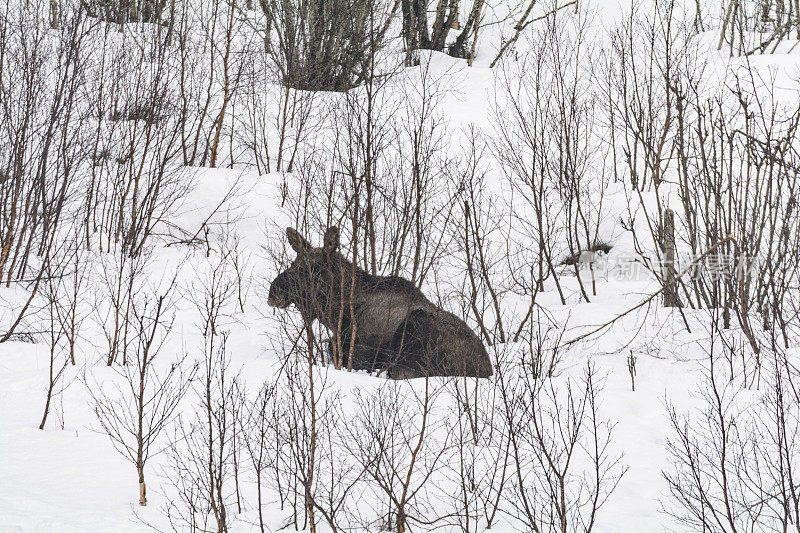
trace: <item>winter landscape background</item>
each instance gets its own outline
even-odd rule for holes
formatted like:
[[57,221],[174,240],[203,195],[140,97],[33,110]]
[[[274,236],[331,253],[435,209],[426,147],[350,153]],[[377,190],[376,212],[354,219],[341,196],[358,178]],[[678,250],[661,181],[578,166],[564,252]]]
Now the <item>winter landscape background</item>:
[[[733,532],[800,531],[800,372],[797,368],[800,301],[800,142],[800,5],[797,0],[625,1],[595,0],[87,0],[3,0],[0,14],[0,531],[388,531]],[[373,275],[400,275],[417,285],[431,301],[462,318],[482,340],[494,365],[492,378],[436,377],[397,381],[347,369],[347,353],[336,353],[337,332],[305,321],[297,310],[268,307],[269,284],[296,256],[286,239],[286,227],[295,227],[316,247],[329,226],[341,229],[340,253]]]

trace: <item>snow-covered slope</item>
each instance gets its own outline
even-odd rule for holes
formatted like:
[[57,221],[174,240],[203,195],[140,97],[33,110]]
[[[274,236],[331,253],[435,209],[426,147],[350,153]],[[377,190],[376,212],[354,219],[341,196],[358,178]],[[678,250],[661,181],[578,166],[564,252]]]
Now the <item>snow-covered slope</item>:
[[[148,506],[138,506],[139,491],[135,467],[118,452],[97,421],[95,396],[125,389],[119,372],[105,364],[109,348],[109,274],[119,267],[118,255],[90,250],[81,255],[88,272],[77,296],[77,314],[83,320],[75,346],[75,364],[66,364],[56,387],[44,428],[40,429],[53,356],[58,373],[65,358],[62,345],[54,357],[46,340],[50,317],[43,300],[23,322],[32,336],[0,343],[0,531],[126,531],[171,530],[164,510],[174,489],[168,445],[181,439],[171,426],[155,442],[147,468]],[[168,219],[158,223],[134,294],[151,302],[169,292],[169,329],[158,357],[163,372],[184,355],[187,361],[202,360],[208,337],[203,335],[203,304],[215,282],[235,294],[227,300],[217,326],[226,332],[230,374],[239,373],[244,397],[253,398],[263,384],[284,378],[282,350],[293,343],[279,327],[282,313],[300,319],[294,309],[278,310],[267,307],[267,293],[287,250],[283,228],[296,223],[285,203],[284,188],[292,173],[259,174],[252,165],[238,164],[226,169],[185,168],[191,188],[172,208]],[[662,473],[672,468],[666,442],[672,434],[668,407],[687,412],[699,406],[698,384],[705,378],[709,348],[709,312],[687,309],[684,315],[660,306],[658,298],[601,332],[561,348],[553,383],[562,388],[580,382],[590,361],[602,386],[597,413],[614,427],[608,453],[624,473],[597,517],[594,532],[634,533],[682,530],[662,509],[672,505]],[[661,286],[647,273],[628,281],[618,271],[637,256],[637,245],[624,227],[633,193],[624,184],[604,178],[602,218],[598,223],[598,236],[614,246],[603,259],[609,270],[597,272],[596,294],[585,304],[572,267],[558,267],[566,305],[550,279],[536,301],[562,342],[570,341],[636,306]],[[455,155],[468,151],[469,128],[474,127],[491,143],[502,107],[505,75],[517,75],[514,64],[489,69],[493,54],[489,43],[500,41],[499,26],[488,28],[474,66],[435,52],[423,58],[423,67],[410,68],[388,83],[411,87],[424,75],[440,80],[442,95],[437,112],[446,119],[446,152]],[[329,366],[316,368],[318,383],[325,383],[322,402],[338,393],[344,416],[356,418],[356,391],[366,394],[395,386],[410,397],[425,393],[424,379],[397,385],[364,373],[348,373]],[[780,95],[796,99],[800,56],[787,41],[777,53],[751,58],[752,67],[765,76],[774,75]],[[743,61],[714,50],[715,33],[698,35],[698,53],[706,64],[710,91]],[[244,467],[239,481],[242,511],[235,514],[230,531],[259,531],[254,476]],[[623,8],[610,4],[591,7],[590,37],[601,51]],[[263,514],[270,531],[293,526],[291,507],[270,488],[265,490]],[[4,331],[28,295],[21,287],[0,288],[0,331]],[[499,200],[512,197],[505,172],[489,157],[485,188]],[[203,395],[198,376],[177,410],[188,422]],[[531,348],[525,342],[490,347],[494,359],[518,357]],[[453,397],[440,397],[439,431],[445,434],[453,421]],[[515,531],[522,526],[508,513],[499,513],[494,531]],[[434,279],[421,287],[430,298],[455,307],[453,298],[442,297]],[[519,318],[529,303],[521,296],[508,298],[507,314]],[[240,272],[219,274],[218,265],[235,257]],[[628,364],[631,353],[636,356],[635,392]],[[445,279],[440,286],[452,292],[463,283]],[[524,54],[528,36],[518,42],[518,54]],[[355,505],[372,506],[367,493]],[[745,351],[744,336],[735,331],[735,337]],[[314,245],[320,245],[321,235],[310,235]],[[667,186],[662,191],[667,197],[675,193]],[[406,98],[399,88],[392,98]],[[645,233],[646,221],[636,220]],[[446,480],[431,480],[445,488]],[[458,531],[452,523],[443,529]],[[323,519],[318,527],[329,530]]]

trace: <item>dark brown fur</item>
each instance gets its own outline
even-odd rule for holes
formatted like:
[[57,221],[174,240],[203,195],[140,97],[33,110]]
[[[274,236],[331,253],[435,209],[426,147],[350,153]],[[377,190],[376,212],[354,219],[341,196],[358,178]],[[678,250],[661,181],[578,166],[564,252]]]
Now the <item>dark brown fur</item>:
[[[284,308],[294,304],[308,321],[319,320],[330,332],[341,331],[342,352],[345,363],[353,345],[353,369],[385,370],[390,377],[397,379],[440,375],[489,377],[493,372],[487,352],[479,339],[463,320],[431,303],[413,283],[400,277],[374,276],[355,266],[338,252],[339,230],[331,227],[326,231],[323,248],[315,248],[292,228],[287,228],[287,237],[297,256],[291,266],[274,280],[270,288],[268,302],[270,306]],[[357,337],[352,341],[350,286],[354,275],[355,279],[353,306]]]

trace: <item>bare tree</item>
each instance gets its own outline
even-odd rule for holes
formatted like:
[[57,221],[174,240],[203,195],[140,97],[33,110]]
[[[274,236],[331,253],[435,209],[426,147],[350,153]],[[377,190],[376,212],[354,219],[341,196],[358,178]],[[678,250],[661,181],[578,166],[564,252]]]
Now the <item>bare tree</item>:
[[161,451],[157,443],[160,436],[175,418],[177,409],[197,370],[196,366],[186,368],[186,355],[162,363],[160,355],[164,352],[173,321],[168,315],[172,306],[176,281],[174,276],[168,285],[151,298],[141,294],[131,305],[132,319],[130,325],[132,338],[127,363],[112,367],[121,380],[112,387],[95,382],[87,384],[101,428],[111,439],[115,449],[136,467],[139,485],[139,505],[147,504],[145,473],[147,462],[151,456]]
[[436,401],[442,390],[426,377],[424,391],[414,392],[411,398],[406,398],[398,386],[393,383],[380,388],[373,396],[361,395],[357,397],[358,410],[353,424],[347,427],[347,448],[352,457],[362,465],[371,490],[380,503],[380,507],[374,509],[377,524],[403,533],[414,524],[432,525],[441,519],[433,510],[427,496],[428,481],[439,471],[450,444],[449,440],[438,432],[441,424],[440,419],[434,415]]
[[0,121],[0,214],[0,275],[8,287],[13,282],[23,283],[30,297],[16,310],[9,329],[0,336],[0,343],[9,340],[30,311],[36,307],[35,299],[42,288],[48,265],[55,254],[61,226],[86,157],[82,144],[82,109],[78,104],[80,89],[85,80],[86,47],[84,41],[90,26],[81,12],[66,8],[60,15],[57,30],[51,30],[44,4],[10,3],[0,17]]
[[506,498],[508,510],[516,520],[532,531],[589,532],[593,530],[599,512],[625,472],[620,457],[611,455],[609,446],[614,425],[603,420],[600,415],[599,395],[601,388],[594,368],[589,362],[582,382],[568,381],[563,388],[557,387],[551,379],[539,379],[531,373],[524,362],[520,368],[522,375],[517,378],[508,368],[501,377],[501,394],[511,445],[511,456],[514,466],[514,481]]
[[168,463],[162,475],[166,481],[164,512],[172,527],[197,531],[215,530],[219,533],[227,532],[235,518],[234,511],[236,498],[235,489],[234,434],[237,426],[234,421],[239,375],[230,376],[230,355],[227,350],[227,332],[222,332],[218,335],[204,335],[203,362],[199,371],[195,389],[197,403],[190,417],[178,419],[173,439],[167,450]]
[[278,72],[282,84],[295,89],[310,90],[345,91],[361,84],[371,75],[377,55],[385,45],[387,32],[398,8],[399,0],[336,0],[330,1],[262,0],[260,4],[265,18],[262,28],[265,49],[274,57],[273,66]]

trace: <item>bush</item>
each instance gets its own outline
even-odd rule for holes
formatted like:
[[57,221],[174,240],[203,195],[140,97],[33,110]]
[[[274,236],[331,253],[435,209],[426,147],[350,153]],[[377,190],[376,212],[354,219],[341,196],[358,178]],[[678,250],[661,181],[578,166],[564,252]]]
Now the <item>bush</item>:
[[385,43],[385,36],[396,7],[387,7],[382,0],[261,0],[260,5],[267,19],[267,46],[274,58],[274,62],[283,84],[295,89],[317,91],[345,91],[359,85],[374,72],[375,56]]

